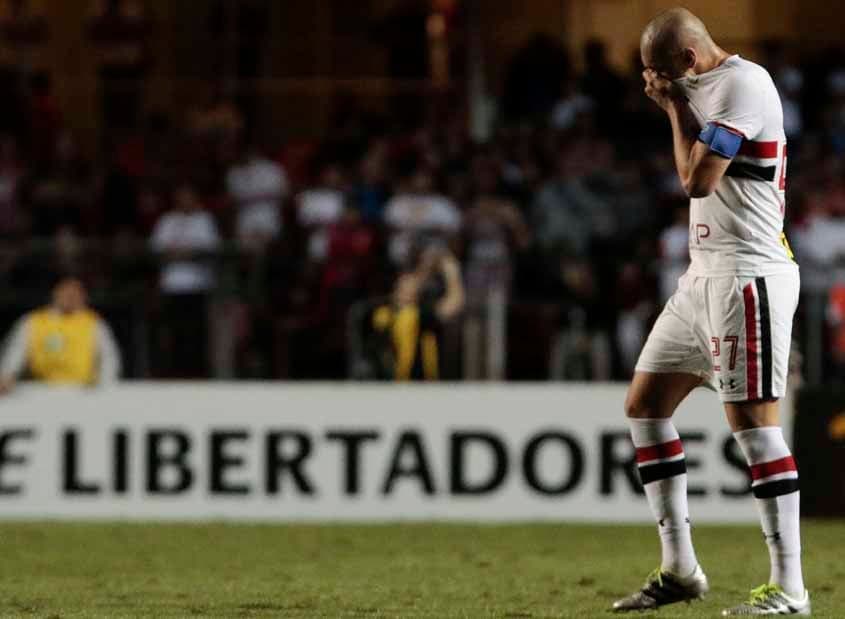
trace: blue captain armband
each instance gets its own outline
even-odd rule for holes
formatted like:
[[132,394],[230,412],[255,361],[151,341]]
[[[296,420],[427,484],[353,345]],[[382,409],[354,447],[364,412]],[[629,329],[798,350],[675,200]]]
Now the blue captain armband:
[[720,155],[729,159],[734,157],[738,152],[741,146],[743,140],[743,136],[733,130],[717,124],[712,123],[708,123],[698,136],[698,140],[709,146],[711,150]]

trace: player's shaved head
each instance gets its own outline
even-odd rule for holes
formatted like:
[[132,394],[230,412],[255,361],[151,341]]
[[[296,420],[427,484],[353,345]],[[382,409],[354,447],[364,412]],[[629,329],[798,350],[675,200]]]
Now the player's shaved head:
[[672,78],[679,77],[695,63],[696,57],[716,52],[718,48],[712,39],[704,23],[690,11],[684,8],[673,8],[660,13],[649,22],[642,33],[640,46],[643,63],[646,67],[652,68]]

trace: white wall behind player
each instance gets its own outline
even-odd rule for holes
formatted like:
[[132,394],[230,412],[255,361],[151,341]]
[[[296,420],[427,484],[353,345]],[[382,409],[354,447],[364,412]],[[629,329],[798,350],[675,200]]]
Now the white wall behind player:
[[[18,517],[313,520],[464,519],[482,520],[583,519],[611,521],[648,521],[649,513],[634,467],[632,446],[619,412],[625,388],[614,385],[497,387],[455,386],[450,387],[174,385],[133,384],[104,393],[23,391],[5,403],[0,430],[0,517]],[[696,521],[755,521],[745,463],[735,447],[711,395],[695,394],[683,405],[678,424],[687,452],[692,517]]]

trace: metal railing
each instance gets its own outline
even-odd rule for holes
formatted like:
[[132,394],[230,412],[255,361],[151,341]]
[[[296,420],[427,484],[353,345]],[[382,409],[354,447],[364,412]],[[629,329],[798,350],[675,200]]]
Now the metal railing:
[[[129,378],[142,378],[159,375],[150,343],[158,321],[157,306],[162,296],[158,285],[160,270],[168,262],[151,250],[147,242],[140,239],[119,242],[105,239],[78,240],[72,250],[60,248],[54,240],[33,239],[0,242],[0,325],[4,332],[21,313],[48,302],[50,272],[76,272],[88,282],[91,304],[112,321],[123,351]],[[216,251],[197,254],[194,258],[212,266],[216,284],[208,294],[209,310],[234,303],[250,308],[267,305],[275,290],[265,271],[270,255],[245,251],[235,243],[226,242]],[[828,293],[826,286],[803,291],[794,336],[805,383],[816,385],[832,378],[827,364],[829,343],[826,338]],[[346,353],[346,376],[357,381],[384,377],[366,362],[367,332],[360,326],[374,307],[389,301],[385,296],[358,301],[349,307],[344,324],[336,325]],[[548,346],[554,353],[544,360],[550,379],[567,380],[567,373],[554,369],[578,351],[565,349],[573,338],[562,337]],[[219,316],[208,338],[229,337],[235,326],[225,313]],[[497,321],[504,321],[516,303],[524,308],[531,304],[516,298],[507,302],[492,314]],[[231,359],[212,364],[213,378],[232,378]],[[845,261],[828,270],[828,287],[845,280]],[[284,309],[272,307],[274,321],[285,319]],[[504,343],[486,349],[500,355]],[[503,376],[511,374],[507,365],[512,356],[507,355]],[[482,329],[481,338],[491,337],[492,329]],[[459,346],[455,346],[456,354],[468,354]],[[460,328],[451,332],[462,338]]]

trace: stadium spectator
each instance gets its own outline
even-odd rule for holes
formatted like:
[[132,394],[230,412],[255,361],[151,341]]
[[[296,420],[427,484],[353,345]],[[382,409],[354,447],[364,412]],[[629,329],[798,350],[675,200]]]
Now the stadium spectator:
[[98,223],[104,231],[112,234],[121,233],[127,233],[131,234],[141,226],[141,220],[139,206],[138,178],[133,176],[118,153],[111,149],[101,170],[98,185],[100,211],[97,215]]
[[803,131],[802,102],[804,86],[804,75],[801,68],[791,61],[788,46],[783,40],[771,39],[763,42],[764,65],[772,77],[781,99],[783,110],[784,130],[788,140],[792,142],[800,138]]
[[[32,100],[31,86],[35,86],[32,76],[44,73],[46,62],[45,51],[50,29],[47,21],[39,7],[27,0],[5,0],[0,7],[0,87],[5,95],[0,103],[0,131],[11,133],[21,140],[22,145],[30,143],[26,130],[33,128],[34,120],[31,114],[27,114],[28,102]],[[49,117],[41,119],[49,125]]]
[[194,109],[190,110],[188,118],[188,127],[193,134],[206,139],[213,143],[219,141],[230,142],[236,139],[244,129],[245,122],[241,113],[227,89],[222,83],[216,83],[212,88],[212,92],[207,102]]
[[625,81],[609,63],[606,54],[606,46],[602,40],[592,39],[585,44],[583,51],[585,66],[581,82],[581,88],[584,94],[595,102],[595,111],[598,124],[604,135],[612,136],[615,130],[623,124],[623,117],[620,112],[623,98],[619,95],[625,91]]
[[842,281],[834,285],[830,290],[827,311],[827,320],[830,329],[832,376],[839,377],[840,381],[845,380],[845,276]]
[[368,280],[372,273],[375,244],[376,239],[373,230],[363,222],[359,210],[347,205],[338,221],[330,225],[327,230],[327,255],[322,272],[320,298],[320,313],[322,317],[342,322],[347,310],[352,303],[365,297],[368,290]]
[[263,157],[254,145],[248,145],[243,152],[242,158],[231,167],[226,176],[226,186],[228,194],[235,205],[236,211],[235,235],[237,239],[246,249],[261,249],[280,234],[282,226],[281,206],[289,191],[289,183],[284,169],[278,164]]
[[550,123],[553,128],[559,131],[567,131],[575,128],[579,122],[584,120],[584,116],[594,110],[594,101],[580,91],[576,80],[568,79],[563,84],[561,88],[561,96],[553,108],[550,117]]
[[655,209],[653,199],[646,187],[639,162],[635,161],[621,161],[608,156],[605,161],[596,165],[600,171],[604,165],[605,174],[604,185],[605,198],[612,206],[611,221],[605,222],[604,231],[612,243],[635,248],[638,239],[652,234],[659,217],[658,209]]
[[608,313],[600,291],[600,286],[594,265],[584,257],[571,257],[563,254],[558,256],[557,270],[547,284],[552,296],[560,299],[563,312],[562,322],[553,346],[550,375],[554,380],[610,380],[612,373],[612,362],[610,348],[610,333],[607,324],[600,320]]
[[220,239],[214,219],[203,207],[195,190],[190,184],[182,184],[173,191],[173,208],[159,219],[152,233],[151,246],[163,262],[160,279],[160,287],[163,298],[163,308],[159,344],[163,350],[162,359],[168,359],[169,375],[183,377],[203,377],[208,375],[208,309],[209,295],[215,285],[215,277],[206,255],[219,247]]
[[845,154],[845,61],[831,71],[827,80],[827,85],[829,101],[824,112],[825,130],[829,141],[834,153],[838,156]]
[[210,31],[215,40],[227,40],[237,42],[233,44],[214,46],[212,60],[215,74],[229,81],[238,81],[239,85],[237,100],[237,106],[244,115],[248,128],[253,127],[259,103],[258,96],[254,86],[254,79],[259,77],[263,58],[263,53],[269,30],[270,11],[268,3],[262,0],[216,0],[211,3],[209,21]]
[[546,119],[550,111],[560,96],[560,86],[569,76],[571,71],[568,53],[556,38],[543,34],[535,34],[515,55],[507,71],[502,104],[503,112],[507,121],[533,120]]
[[537,194],[531,213],[533,233],[541,250],[555,262],[561,253],[576,256],[587,256],[592,241],[602,222],[607,220],[611,205],[587,184],[588,161],[584,143],[560,151],[558,158],[557,176],[543,185]]
[[660,233],[659,242],[660,257],[659,276],[659,304],[665,304],[677,288],[678,280],[687,270],[689,263],[689,253],[688,249],[689,237],[689,207],[683,203],[679,203],[674,212],[674,222]]
[[499,380],[504,379],[507,324],[506,318],[509,301],[515,251],[526,249],[531,241],[530,231],[520,212],[513,203],[500,195],[498,170],[494,161],[487,157],[477,157],[473,163],[473,179],[475,198],[464,219],[464,231],[466,258],[467,315],[464,322],[464,377],[469,380],[484,378]]
[[[184,101],[177,100],[132,130],[111,131],[100,150],[81,132],[79,147],[62,126],[75,107],[60,107],[46,72],[14,84],[32,87],[29,96],[16,103],[12,92],[0,105],[0,131],[16,138],[0,141],[0,276],[17,293],[41,294],[56,271],[83,268],[85,280],[109,290],[143,290],[156,265],[138,247],[161,220],[174,179],[189,178],[201,189],[209,228],[217,216],[221,235],[235,237],[237,252],[221,254],[238,312],[221,318],[219,331],[251,332],[229,340],[258,342],[264,360],[242,375],[271,375],[308,378],[328,377],[327,369],[343,351],[346,310],[355,299],[388,293],[396,270],[406,271],[415,245],[428,239],[451,245],[464,263],[470,324],[493,282],[514,281],[503,289],[521,316],[545,316],[550,326],[566,335],[559,376],[599,377],[611,364],[618,379],[625,373],[624,342],[634,342],[642,318],[638,304],[622,303],[615,291],[640,286],[652,305],[666,298],[686,264],[686,208],[674,208],[685,197],[666,143],[668,124],[642,93],[639,52],[624,76],[613,68],[600,44],[585,47],[589,70],[576,73],[558,41],[537,36],[518,53],[506,76],[499,123],[484,146],[470,140],[464,100],[408,92],[401,98],[429,111],[426,119],[407,126],[395,111],[380,116],[368,98],[339,97],[337,118],[322,137],[308,128],[281,150],[259,114],[249,135],[261,135],[270,152],[282,152],[283,167],[247,148],[238,159],[233,147],[244,140],[247,110],[238,107],[243,92],[218,74]],[[803,290],[826,300],[838,260],[845,189],[841,179],[845,144],[845,65],[839,52],[795,62],[782,46],[770,51],[767,65],[783,97],[789,143],[786,219],[804,275]],[[104,0],[96,5],[90,27],[102,71],[127,69],[136,109],[150,65],[151,17],[140,0]],[[163,264],[161,282],[180,273],[201,273],[199,291],[206,299],[215,282],[208,262],[196,256]],[[243,62],[249,74],[261,60],[262,41],[234,42],[229,62]],[[516,213],[488,206],[510,200],[530,226],[526,244],[515,242]],[[490,196],[473,193],[479,151],[487,162]],[[536,349],[532,369],[532,379],[547,376],[548,353]],[[217,2],[216,33],[245,30],[220,18],[225,3]],[[279,331],[290,332],[290,362],[280,363]],[[101,92],[116,107],[120,80],[113,71],[111,84]],[[153,360],[153,374],[174,373],[168,356]],[[520,338],[519,319],[512,316],[508,330],[516,341]],[[420,31],[431,8],[417,2]],[[192,107],[196,112],[185,125],[158,121],[185,117]],[[612,364],[605,362],[605,341],[614,343]],[[415,63],[414,77],[426,77],[425,63]],[[260,3],[237,1],[231,5],[251,10]],[[448,357],[457,377],[460,353]],[[394,28],[390,33],[399,47],[407,44]],[[492,248],[507,260],[487,261]],[[446,340],[460,351],[460,336]],[[176,296],[165,292],[163,308]],[[116,53],[125,42],[127,59]],[[319,336],[320,345],[302,351]],[[140,117],[140,109],[120,115]]]
[[30,81],[30,89],[26,114],[27,120],[25,124],[27,132],[20,146],[26,146],[29,152],[32,164],[39,165],[49,161],[53,156],[58,142],[65,128],[61,106],[53,91],[52,80],[47,72],[41,71],[34,74]]
[[[425,249],[414,269],[401,273],[396,281],[392,296],[392,303],[378,307],[372,315],[373,328],[382,335],[392,375],[397,381],[416,380],[437,380],[440,376],[440,332],[443,326],[457,316],[464,309],[465,297],[459,263],[451,253],[436,244]],[[442,278],[443,292],[439,293],[438,278]]]
[[301,192],[296,198],[298,223],[306,230],[308,236],[307,247],[308,258],[316,264],[324,261],[328,252],[329,228],[340,220],[344,211],[346,198],[345,193],[346,182],[340,166],[335,162],[324,164],[319,174],[318,184]]
[[144,0],[95,0],[87,29],[87,33],[99,56],[99,69],[102,111],[105,129],[126,129],[134,127],[140,116],[145,79],[151,66],[151,54],[148,40],[152,33],[152,18]]
[[89,164],[80,152],[76,139],[70,132],[65,131],[58,140],[51,160],[43,163],[39,169],[35,169],[26,189],[32,220],[32,232],[39,236],[49,236],[55,234],[62,227],[69,226],[79,231],[86,231],[90,226],[91,207],[94,199],[94,187]]
[[413,245],[422,239],[448,242],[459,232],[461,225],[461,213],[452,201],[435,191],[433,172],[424,166],[419,166],[405,182],[386,206],[385,221],[391,232],[389,242],[389,255],[395,266],[406,265]]
[[163,111],[157,110],[148,115],[140,127],[121,134],[121,139],[111,141],[114,145],[114,152],[110,153],[124,173],[136,181],[160,186],[170,179],[174,166],[178,164],[179,146],[169,118]]
[[359,178],[352,188],[350,196],[353,205],[360,211],[363,221],[368,224],[379,225],[383,221],[384,211],[390,195],[390,190],[385,149],[381,146],[375,146],[368,151],[362,159],[359,165]]
[[119,378],[121,367],[120,353],[110,328],[98,314],[88,307],[86,288],[77,277],[67,276],[61,278],[53,288],[51,303],[47,306],[27,313],[16,322],[7,338],[0,365],[0,394],[11,391],[21,376],[52,385],[109,385]]
[[500,165],[500,179],[507,194],[516,202],[523,214],[529,211],[535,197],[545,179],[543,166],[537,143],[536,136],[528,129],[515,130],[503,128],[492,145],[491,149]]
[[615,345],[618,352],[622,373],[626,376],[632,376],[641,350],[647,335],[648,320],[655,308],[643,268],[636,261],[626,262],[620,269],[615,289],[616,294],[617,318],[615,328]]
[[10,135],[0,136],[0,236],[7,237],[21,230],[24,213],[20,207],[20,191],[21,181],[25,174],[22,164],[18,157],[16,142]]
[[[390,78],[399,80],[422,79],[428,75],[430,63],[427,26],[427,22],[431,9],[430,3],[426,0],[401,0],[387,6],[391,7],[381,19],[373,24],[372,40],[382,46],[386,55],[387,73]],[[403,124],[409,125],[418,122],[423,113],[425,101],[415,93],[400,92],[392,97],[390,104]]]
[[63,226],[58,229],[51,240],[53,267],[56,272],[80,272],[91,266],[83,263],[85,259],[84,242],[82,238],[74,230],[71,226]]
[[817,192],[808,197],[808,213],[805,223],[793,230],[793,241],[802,261],[806,275],[805,282],[808,288],[814,288],[818,280],[823,287],[827,281],[830,271],[845,259],[845,192],[842,187],[832,188],[829,193]]

